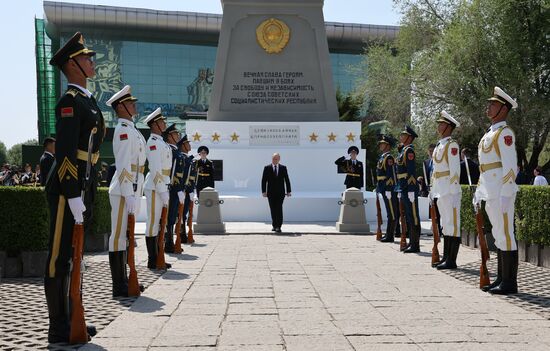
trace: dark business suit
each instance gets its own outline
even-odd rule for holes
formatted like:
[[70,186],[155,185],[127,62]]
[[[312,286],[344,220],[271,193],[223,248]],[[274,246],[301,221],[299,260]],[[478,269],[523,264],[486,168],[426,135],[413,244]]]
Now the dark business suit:
[[[267,193],[268,200],[271,212],[272,222],[273,228],[277,229],[281,227],[283,220],[283,211],[282,207],[285,196],[286,193],[291,193],[291,186],[286,166],[279,164],[278,167],[278,172],[275,172],[273,164],[270,164],[264,167],[261,186],[262,186],[262,193]],[[286,191],[284,190],[286,185]]]
[[54,162],[55,158],[52,154],[48,152],[44,152],[40,159],[40,183],[41,187],[46,185],[46,181],[52,166]]

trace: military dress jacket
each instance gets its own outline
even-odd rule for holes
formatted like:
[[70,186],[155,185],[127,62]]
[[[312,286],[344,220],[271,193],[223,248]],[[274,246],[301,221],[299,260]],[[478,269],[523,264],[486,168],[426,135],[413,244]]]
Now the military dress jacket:
[[432,156],[433,162],[433,169],[431,183],[432,184],[431,191],[434,198],[442,197],[449,194],[453,194],[453,195],[461,193],[460,180],[460,152],[458,143],[449,137],[440,140],[434,149]]
[[418,192],[419,189],[416,178],[416,168],[415,161],[416,157],[414,149],[414,146],[411,144],[404,147],[398,156],[397,161],[397,181],[396,192],[404,193],[413,192]]
[[144,189],[155,191],[160,194],[168,191],[168,187],[170,183],[171,170],[172,164],[172,151],[170,146],[165,142],[161,136],[154,133],[151,133],[146,145],[146,154],[149,167],[149,171],[146,176]]
[[394,159],[390,152],[386,152],[381,154],[377,163],[377,170],[376,168],[377,179],[376,177],[377,182],[376,191],[379,193],[383,193],[387,191],[394,191],[395,189]]

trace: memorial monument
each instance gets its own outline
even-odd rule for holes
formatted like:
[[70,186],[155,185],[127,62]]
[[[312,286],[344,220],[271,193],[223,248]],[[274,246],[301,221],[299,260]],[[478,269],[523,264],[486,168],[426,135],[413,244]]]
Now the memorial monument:
[[[293,195],[284,205],[285,221],[337,221],[339,209],[338,202],[344,189],[343,176],[336,173],[335,160],[346,153],[350,145],[360,146],[361,122],[339,122],[323,15],[323,0],[222,0],[223,16],[218,48],[211,100],[206,121],[187,121],[186,131],[194,147],[208,145],[212,160],[223,160],[223,181],[216,182],[216,188],[224,202],[221,209],[223,221],[269,221],[268,202],[261,196],[260,183],[263,167],[269,163],[274,152],[281,153],[281,163],[287,166],[293,189]],[[368,203],[366,213],[374,213],[374,204]]]

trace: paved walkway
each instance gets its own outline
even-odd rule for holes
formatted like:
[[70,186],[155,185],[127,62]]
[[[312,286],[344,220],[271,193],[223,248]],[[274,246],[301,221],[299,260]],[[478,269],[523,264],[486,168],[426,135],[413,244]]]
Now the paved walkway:
[[[472,286],[430,267],[430,240],[423,240],[423,253],[406,255],[398,252],[398,244],[381,244],[372,236],[327,234],[323,235],[250,235],[196,236],[197,245],[186,247],[183,255],[167,258],[174,266],[155,283],[125,312],[97,335],[83,350],[241,350],[476,350],[485,349],[514,350],[550,350],[550,320],[507,302],[504,298],[489,295]],[[478,260],[479,252],[462,246],[458,264],[464,264]],[[143,262],[146,256],[141,236],[137,259]],[[317,232],[289,226],[287,232]]]

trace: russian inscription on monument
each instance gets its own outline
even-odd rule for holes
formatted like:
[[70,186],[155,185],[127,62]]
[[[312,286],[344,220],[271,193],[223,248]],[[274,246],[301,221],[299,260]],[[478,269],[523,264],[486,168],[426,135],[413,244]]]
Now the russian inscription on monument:
[[249,145],[254,146],[298,146],[300,143],[300,130],[299,126],[295,125],[255,125],[249,127]]
[[298,2],[290,0],[222,0],[223,12],[222,26],[218,48],[216,64],[217,77],[214,81],[211,102],[208,112],[208,121],[338,121],[338,116],[322,10],[323,0],[302,0]]

